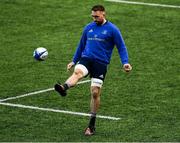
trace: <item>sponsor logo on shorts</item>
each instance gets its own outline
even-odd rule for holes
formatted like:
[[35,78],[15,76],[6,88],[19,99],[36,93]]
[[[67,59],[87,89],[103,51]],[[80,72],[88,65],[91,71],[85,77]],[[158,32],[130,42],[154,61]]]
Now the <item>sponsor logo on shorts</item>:
[[102,75],[98,76],[101,78],[104,78],[104,76]]

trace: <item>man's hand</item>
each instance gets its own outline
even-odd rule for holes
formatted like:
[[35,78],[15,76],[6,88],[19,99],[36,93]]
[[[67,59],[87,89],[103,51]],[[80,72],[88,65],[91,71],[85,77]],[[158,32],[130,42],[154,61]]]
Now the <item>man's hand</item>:
[[67,69],[68,71],[72,69],[71,68],[76,64],[73,62],[71,62],[67,65]]
[[124,63],[123,68],[125,71],[126,72],[128,72],[132,70],[132,66],[129,64],[125,64]]

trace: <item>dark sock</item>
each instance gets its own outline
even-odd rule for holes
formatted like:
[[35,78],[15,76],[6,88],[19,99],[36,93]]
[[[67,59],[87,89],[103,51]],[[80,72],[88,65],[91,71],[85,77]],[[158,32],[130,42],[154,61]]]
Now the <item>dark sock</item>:
[[94,129],[95,127],[96,117],[96,113],[91,113],[91,115],[89,123],[89,128]]
[[67,85],[66,82],[63,86],[65,91],[66,90],[69,89],[68,83]]

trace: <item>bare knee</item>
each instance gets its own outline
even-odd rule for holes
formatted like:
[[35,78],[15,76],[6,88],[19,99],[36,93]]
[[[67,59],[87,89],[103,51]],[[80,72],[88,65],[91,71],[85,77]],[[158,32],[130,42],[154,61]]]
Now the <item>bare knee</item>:
[[73,74],[73,75],[79,79],[81,79],[83,76],[83,72],[81,70],[77,69],[76,69]]
[[74,70],[73,74],[66,80],[66,84],[70,85],[68,86],[71,87],[75,86],[78,81],[82,78],[83,78],[83,72],[81,70],[77,69],[75,70]]
[[100,96],[100,88],[98,87],[92,87],[91,92],[93,100],[94,99],[98,99]]

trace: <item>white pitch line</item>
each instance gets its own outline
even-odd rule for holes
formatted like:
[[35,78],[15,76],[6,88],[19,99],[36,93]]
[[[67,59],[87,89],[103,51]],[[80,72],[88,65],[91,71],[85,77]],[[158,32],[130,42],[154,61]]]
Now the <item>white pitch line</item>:
[[21,98],[28,96],[34,95],[37,94],[46,92],[54,90],[54,88],[50,88],[48,89],[42,90],[29,93],[17,96],[13,97],[10,97],[5,99],[1,99],[0,102],[11,100]]
[[[48,108],[43,108],[32,106],[23,105],[19,104],[7,103],[0,102],[0,105],[10,106],[13,107],[18,107],[20,108],[31,109],[45,111],[60,113],[69,114],[73,115],[86,116],[90,117],[92,115],[90,114],[78,112],[74,112],[70,111],[60,110]],[[114,117],[108,116],[104,116],[98,115],[95,117],[103,119],[116,120],[120,120],[121,118]]]
[[[4,99],[0,99],[0,102],[11,100],[18,99],[19,98],[23,98],[24,97],[33,95],[46,92],[54,90],[54,88],[48,88],[50,89],[46,89],[33,92],[21,95],[13,97],[11,97]],[[81,81],[77,83],[77,85],[89,82],[92,80],[83,80],[85,81]]]
[[158,7],[172,8],[180,8],[180,6],[175,5],[171,5],[161,4],[151,3],[137,2],[132,1],[118,0],[106,0],[104,1],[115,2],[124,3],[128,4],[141,5],[153,6]]

